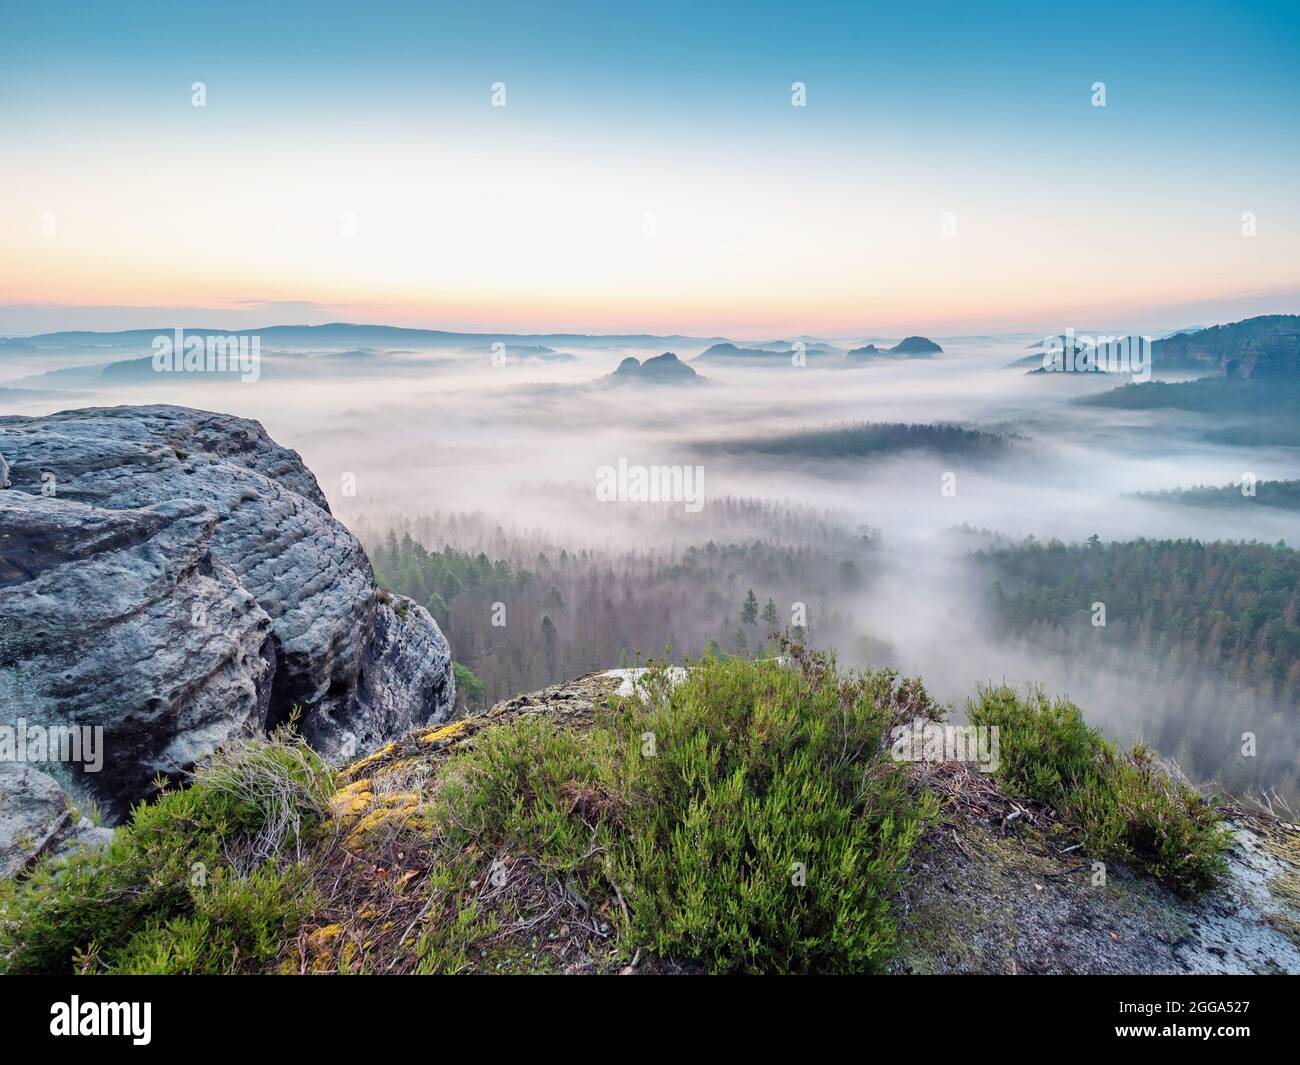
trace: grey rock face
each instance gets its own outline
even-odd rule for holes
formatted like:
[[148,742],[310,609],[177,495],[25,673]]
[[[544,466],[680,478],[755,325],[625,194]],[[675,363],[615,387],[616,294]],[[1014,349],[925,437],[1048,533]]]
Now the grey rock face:
[[427,612],[408,601],[382,602],[361,544],[332,515],[315,479],[294,452],[276,445],[254,421],[171,406],[92,408],[37,418],[0,417],[0,448],[12,487],[0,491],[0,726],[24,717],[29,723],[98,726],[104,730],[105,764],[96,774],[62,763],[42,767],[75,793],[93,798],[113,824],[147,793],[154,774],[180,771],[240,730],[273,726],[299,707],[306,738],[329,756],[353,757],[414,726],[451,717],[454,693],[448,644]]
[[[434,620],[425,609],[406,597],[391,595],[376,610],[372,637],[365,648],[354,701],[326,700],[304,719],[303,734],[310,744],[332,760],[340,761],[357,757],[410,730],[414,724],[440,722],[451,718],[454,700],[449,645]],[[437,708],[421,718],[412,708],[427,707]],[[358,714],[353,707],[365,708]]]
[[40,855],[64,853],[80,846],[105,844],[112,838],[112,830],[98,827],[71,805],[67,793],[51,776],[31,766],[0,763],[0,877],[12,877],[29,862]]
[[60,761],[47,747],[42,767],[75,794],[91,797],[113,823],[125,816],[133,802],[148,794],[153,777],[180,771],[242,729],[265,725],[275,667],[270,619],[226,565],[211,557],[210,542],[218,516],[199,502],[179,500],[139,509],[115,511],[9,490],[0,496],[0,726],[77,729],[83,749],[79,760]]

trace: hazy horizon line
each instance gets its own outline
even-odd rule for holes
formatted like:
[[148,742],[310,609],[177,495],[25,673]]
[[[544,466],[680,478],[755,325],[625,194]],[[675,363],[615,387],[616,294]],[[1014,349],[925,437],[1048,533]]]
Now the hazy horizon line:
[[[66,332],[106,334],[199,327],[235,332],[274,328],[319,328],[327,325],[393,329],[454,335],[510,337],[579,336],[596,338],[638,336],[706,341],[719,340],[757,342],[811,337],[822,340],[903,337],[913,335],[953,339],[977,336],[1057,335],[1067,328],[1116,328],[1115,318],[1130,320],[1127,331],[1168,333],[1191,329],[1201,329],[1268,315],[1300,314],[1300,291],[1275,296],[1246,296],[1224,302],[1242,304],[1238,307],[1220,306],[1211,311],[1204,303],[1188,304],[1179,315],[1175,308],[1163,307],[1132,315],[1114,311],[1061,316],[1054,325],[1046,326],[1037,315],[1025,322],[914,323],[905,327],[890,323],[853,329],[809,327],[736,332],[645,326],[612,327],[607,324],[580,326],[523,328],[512,322],[502,328],[485,327],[477,322],[461,325],[395,318],[330,316],[329,311],[344,309],[337,305],[271,301],[256,309],[116,305],[0,304],[0,338],[19,340]],[[1152,316],[1168,315],[1163,321]]]

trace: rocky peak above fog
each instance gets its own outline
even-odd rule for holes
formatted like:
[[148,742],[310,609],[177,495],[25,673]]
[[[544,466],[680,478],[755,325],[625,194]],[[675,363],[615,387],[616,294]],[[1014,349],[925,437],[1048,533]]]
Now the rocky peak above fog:
[[942,347],[928,338],[917,336],[908,336],[891,348],[879,348],[873,342],[851,350],[845,356],[851,361],[860,361],[874,358],[897,357],[922,357],[943,353]]
[[[241,730],[271,728],[300,707],[302,733],[312,745],[333,759],[353,758],[418,725],[450,718],[454,702],[449,648],[431,615],[410,600],[380,594],[362,545],[332,514],[316,480],[296,453],[275,443],[256,421],[167,405],[77,409],[40,418],[0,417],[0,530],[0,724],[101,726],[104,734],[104,765],[95,774],[65,762],[0,766],[0,798],[32,804],[34,795],[54,796],[49,777],[78,799],[94,801],[110,824],[123,818],[133,803],[150,794],[155,774],[175,775]],[[19,830],[0,820],[0,837]]]
[[641,362],[630,356],[622,360],[617,369],[605,379],[611,384],[635,384],[696,383],[704,380],[695,370],[680,361],[674,352],[666,352]]

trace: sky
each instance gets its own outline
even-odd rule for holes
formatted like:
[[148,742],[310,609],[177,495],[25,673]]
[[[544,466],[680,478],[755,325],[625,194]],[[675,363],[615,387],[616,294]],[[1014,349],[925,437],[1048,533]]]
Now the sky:
[[343,320],[480,331],[668,332],[745,337],[1177,328],[1300,309],[1300,4],[1023,5],[766,3],[732,4],[331,4],[4,4],[0,54],[0,334],[195,323],[230,326]]

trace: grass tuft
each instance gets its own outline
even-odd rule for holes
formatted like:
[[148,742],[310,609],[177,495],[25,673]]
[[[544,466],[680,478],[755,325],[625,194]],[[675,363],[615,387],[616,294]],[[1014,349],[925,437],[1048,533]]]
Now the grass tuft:
[[6,883],[0,896],[0,973],[222,973],[258,970],[275,956],[310,902],[306,864],[296,859],[325,815],[334,777],[322,761],[286,728],[271,736],[234,743],[199,765],[189,786],[164,792],[155,802],[139,804],[105,849],[82,851],[67,859],[41,861],[25,880]]
[[1021,694],[1006,685],[982,689],[967,708],[972,724],[998,728],[1000,748],[999,781],[1012,792],[1055,809],[1073,826],[1086,849],[1098,858],[1115,858],[1157,878],[1182,895],[1193,895],[1213,886],[1226,871],[1226,854],[1230,841],[1219,812],[1197,792],[1164,767],[1149,748],[1139,744],[1124,752],[1086,723],[1077,707],[1065,700],[1049,700],[1040,689]]

